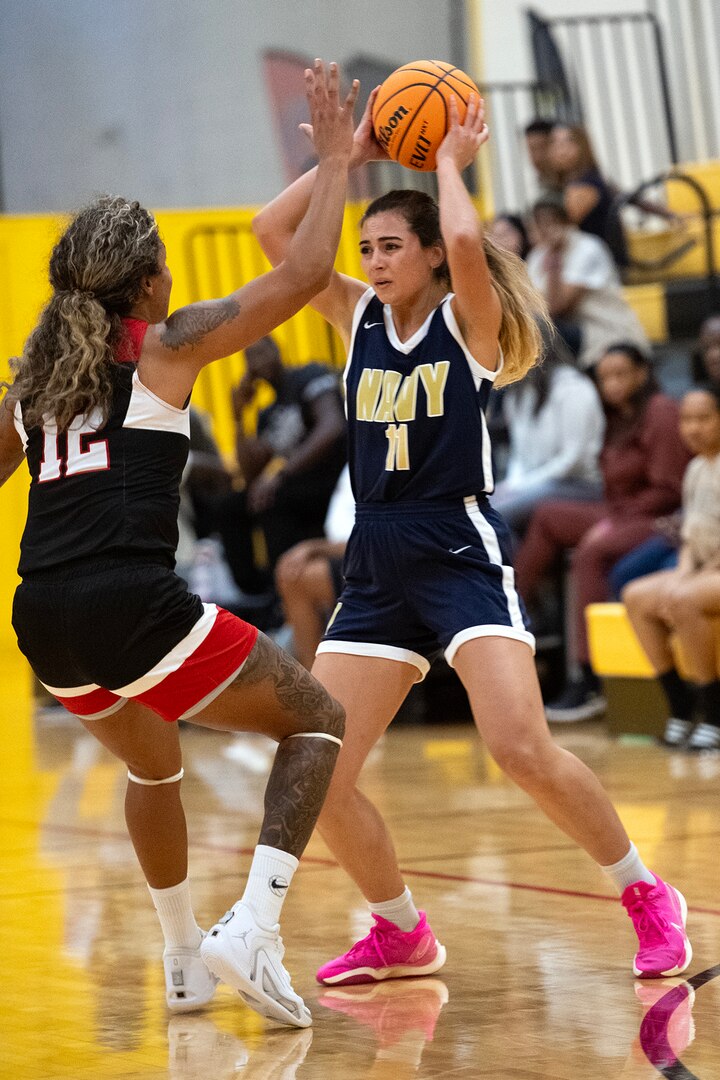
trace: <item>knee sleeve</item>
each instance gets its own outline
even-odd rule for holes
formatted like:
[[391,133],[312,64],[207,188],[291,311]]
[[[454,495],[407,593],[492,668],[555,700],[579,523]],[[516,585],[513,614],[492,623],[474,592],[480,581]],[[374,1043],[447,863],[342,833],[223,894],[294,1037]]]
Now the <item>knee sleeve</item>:
[[184,770],[182,767],[179,772],[172,776],[167,778],[157,780],[151,779],[146,779],[138,777],[128,770],[128,778],[135,783],[145,786],[156,786],[178,782],[184,777]]
[[335,743],[341,748],[343,744],[341,739],[331,734],[320,732],[300,732],[289,735],[285,738],[317,738],[326,740]]

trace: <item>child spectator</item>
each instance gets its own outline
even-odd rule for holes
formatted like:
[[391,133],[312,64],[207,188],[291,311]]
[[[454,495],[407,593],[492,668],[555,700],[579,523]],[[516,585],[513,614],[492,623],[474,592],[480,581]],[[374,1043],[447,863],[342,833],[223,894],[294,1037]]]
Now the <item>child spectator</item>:
[[[670,711],[663,739],[667,745],[697,751],[720,750],[720,672],[713,621],[720,616],[720,386],[708,384],[688,391],[681,404],[680,428],[683,439],[696,456],[688,467],[683,484],[682,546],[677,567],[639,579],[624,589],[623,598],[636,633],[665,691]],[[677,635],[694,685],[690,686],[678,673],[670,643],[671,634]],[[693,689],[697,692],[699,723],[693,728],[695,704]]]

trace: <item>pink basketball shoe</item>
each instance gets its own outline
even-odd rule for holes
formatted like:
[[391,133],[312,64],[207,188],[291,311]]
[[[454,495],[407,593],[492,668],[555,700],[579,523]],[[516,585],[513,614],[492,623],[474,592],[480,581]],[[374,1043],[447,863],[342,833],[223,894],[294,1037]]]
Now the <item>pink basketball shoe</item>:
[[442,967],[446,960],[446,950],[437,940],[426,919],[425,913],[421,911],[418,925],[411,932],[403,932],[393,923],[373,913],[375,924],[367,936],[359,941],[346,953],[322,966],[317,973],[318,982],[328,985],[366,983],[392,978],[410,977],[434,973]]
[[633,970],[635,975],[641,978],[657,978],[677,975],[686,970],[692,960],[692,948],[686,933],[687,905],[684,897],[679,891],[653,874],[656,882],[654,886],[644,882],[637,882],[627,887],[621,896],[622,903],[633,923],[640,947],[634,958]]

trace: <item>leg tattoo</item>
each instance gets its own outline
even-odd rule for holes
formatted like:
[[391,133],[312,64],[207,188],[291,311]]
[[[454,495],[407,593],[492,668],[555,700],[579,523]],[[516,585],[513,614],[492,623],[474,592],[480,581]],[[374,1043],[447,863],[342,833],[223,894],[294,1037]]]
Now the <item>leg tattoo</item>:
[[316,739],[293,739],[282,742],[278,748],[265,793],[265,813],[259,843],[285,851],[299,858],[307,845],[325,799],[339,750],[336,744]]
[[332,735],[334,739],[286,737],[279,745],[265,792],[265,813],[259,843],[281,849],[299,858],[309,840],[326,796],[344,732],[344,710],[305,668],[261,634],[236,681],[238,687],[255,685],[267,679],[272,680],[275,695],[281,710],[291,715],[300,730],[288,732],[291,736],[311,733]]

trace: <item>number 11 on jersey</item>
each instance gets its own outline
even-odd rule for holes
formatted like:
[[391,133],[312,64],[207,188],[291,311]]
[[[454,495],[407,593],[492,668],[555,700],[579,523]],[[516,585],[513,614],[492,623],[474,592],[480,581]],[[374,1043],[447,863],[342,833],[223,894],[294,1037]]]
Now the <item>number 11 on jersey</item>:
[[408,440],[408,424],[397,425],[389,423],[385,433],[388,440],[388,446],[385,469],[387,471],[406,471],[410,469]]

